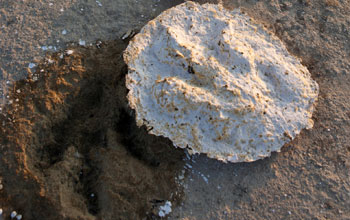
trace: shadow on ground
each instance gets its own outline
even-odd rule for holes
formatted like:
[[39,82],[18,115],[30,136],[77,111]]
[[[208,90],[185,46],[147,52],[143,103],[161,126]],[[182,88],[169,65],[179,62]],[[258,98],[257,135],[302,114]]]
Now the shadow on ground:
[[183,164],[183,151],[174,148],[168,139],[148,135],[144,127],[138,128],[135,123],[134,114],[128,107],[126,98],[125,76],[127,68],[122,58],[122,52],[128,44],[120,39],[90,47],[77,47],[47,56],[38,66],[35,72],[31,73],[27,79],[16,82],[12,87],[9,104],[2,109],[1,120],[3,124],[0,130],[0,173],[3,179],[4,189],[2,193],[6,200],[0,201],[5,213],[16,210],[27,219],[156,219],[157,208],[168,200],[175,204],[180,201],[182,189],[175,183],[175,178]]

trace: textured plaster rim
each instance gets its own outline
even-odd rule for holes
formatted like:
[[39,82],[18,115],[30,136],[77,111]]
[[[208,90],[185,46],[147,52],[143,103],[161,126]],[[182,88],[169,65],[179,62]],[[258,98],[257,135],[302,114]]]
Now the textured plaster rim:
[[312,80],[309,72],[300,62],[300,60],[291,55],[279,39],[238,10],[228,11],[217,5],[209,4],[200,5],[192,2],[186,2],[164,12],[145,26],[130,43],[124,54],[124,59],[128,66],[128,74],[126,78],[126,85],[129,90],[128,98],[131,108],[135,109],[137,124],[147,126],[152,134],[168,137],[177,147],[190,148],[192,153],[205,153],[209,157],[232,162],[252,161],[269,156],[272,151],[279,151],[281,147],[295,137],[304,128],[310,128],[314,125],[311,119],[314,104],[318,95],[318,84]]

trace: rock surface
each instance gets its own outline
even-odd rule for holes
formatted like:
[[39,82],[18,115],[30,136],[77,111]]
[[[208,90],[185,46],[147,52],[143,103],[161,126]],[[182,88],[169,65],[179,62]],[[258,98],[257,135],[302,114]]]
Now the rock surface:
[[189,147],[191,153],[205,153],[209,157],[232,162],[253,161],[270,155],[272,151],[279,151],[283,145],[291,140],[304,128],[310,128],[314,125],[311,119],[314,104],[318,95],[318,84],[312,80],[307,68],[302,65],[298,59],[290,55],[280,40],[238,10],[228,11],[217,5],[209,4],[200,5],[192,2],[187,2],[164,12],[154,20],[150,21],[130,43],[124,54],[124,59],[130,69],[126,78],[126,85],[129,90],[128,98],[130,106],[136,111],[137,125],[147,125],[151,134],[167,137],[179,148]]

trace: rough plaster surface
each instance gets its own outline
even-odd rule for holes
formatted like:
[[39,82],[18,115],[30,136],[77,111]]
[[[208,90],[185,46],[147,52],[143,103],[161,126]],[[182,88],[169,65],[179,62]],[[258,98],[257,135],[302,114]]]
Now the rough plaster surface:
[[191,153],[204,153],[209,157],[232,162],[253,161],[270,155],[272,151],[279,151],[283,145],[291,140],[304,128],[310,128],[314,125],[311,119],[314,103],[318,95],[318,84],[312,80],[307,68],[302,65],[299,60],[290,54],[279,39],[238,10],[229,11],[217,5],[209,4],[200,5],[192,2],[187,2],[164,12],[155,19],[149,22],[131,42],[124,54],[124,58],[129,68],[126,84],[129,91],[128,98],[131,108],[136,110],[137,125],[147,125],[151,134],[168,137],[179,148],[189,147]]

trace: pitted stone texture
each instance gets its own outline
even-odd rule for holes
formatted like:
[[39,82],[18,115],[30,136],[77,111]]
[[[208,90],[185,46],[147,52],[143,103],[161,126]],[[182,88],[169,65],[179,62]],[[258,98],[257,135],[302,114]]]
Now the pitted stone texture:
[[271,151],[279,151],[283,145],[291,140],[304,128],[310,128],[314,125],[311,119],[314,104],[318,95],[318,84],[312,80],[307,68],[302,65],[299,60],[290,54],[279,39],[238,10],[228,11],[218,5],[208,4],[201,5],[191,2],[186,2],[164,12],[146,25],[130,43],[124,54],[124,59],[128,66],[128,74],[126,78],[126,85],[129,90],[128,98],[131,108],[135,109],[138,126],[146,125],[152,134],[168,137],[178,147],[189,148],[191,153],[205,153],[209,157],[231,162],[254,161],[271,155]]

